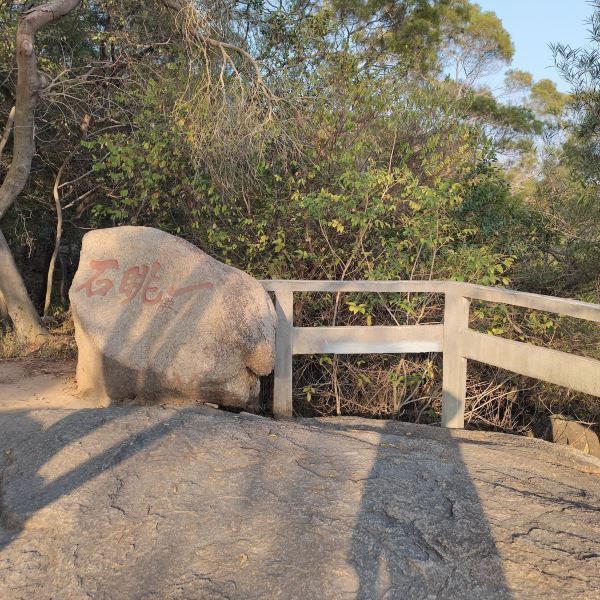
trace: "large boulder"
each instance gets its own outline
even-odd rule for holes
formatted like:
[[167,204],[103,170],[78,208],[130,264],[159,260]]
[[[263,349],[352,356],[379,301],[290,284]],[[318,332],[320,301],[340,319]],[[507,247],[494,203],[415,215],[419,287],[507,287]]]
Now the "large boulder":
[[77,380],[80,393],[106,405],[116,402],[142,404],[192,402],[210,402],[228,406],[247,407],[258,396],[259,376],[269,374],[273,370],[276,317],[272,302],[259,282],[239,270],[221,263],[184,240],[155,229],[143,227],[120,227],[93,231],[84,235],[79,267],[69,292],[78,349]]

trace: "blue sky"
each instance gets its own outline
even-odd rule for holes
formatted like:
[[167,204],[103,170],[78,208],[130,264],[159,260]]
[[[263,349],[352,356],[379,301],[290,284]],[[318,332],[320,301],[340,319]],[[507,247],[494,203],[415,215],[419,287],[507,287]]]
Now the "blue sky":
[[[561,91],[568,91],[568,87],[561,79],[553,64],[553,56],[547,44],[554,42],[562,42],[577,47],[586,45],[588,24],[584,23],[593,11],[587,0],[476,0],[482,9],[494,11],[500,18],[506,30],[510,33],[516,50],[511,67],[531,72],[536,81],[545,78],[553,79]],[[502,76],[498,75],[491,78],[489,83],[492,87],[502,82]]]

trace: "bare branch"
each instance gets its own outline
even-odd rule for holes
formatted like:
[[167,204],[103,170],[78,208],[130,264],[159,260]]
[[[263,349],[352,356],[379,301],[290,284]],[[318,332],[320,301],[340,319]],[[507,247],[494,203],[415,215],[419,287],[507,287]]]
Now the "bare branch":
[[43,317],[47,316],[51,300],[53,280],[56,261],[59,252],[62,233],[62,225],[63,219],[59,191],[61,177],[66,167],[79,149],[76,149],[71,152],[63,162],[56,176],[53,189],[53,196],[55,204],[57,216],[56,235],[54,248],[48,270],[45,300],[43,312]]
[[1,158],[4,148],[7,142],[11,132],[13,126],[15,114],[15,107],[13,106],[9,114],[5,128],[3,134],[1,139],[0,137],[0,158]]

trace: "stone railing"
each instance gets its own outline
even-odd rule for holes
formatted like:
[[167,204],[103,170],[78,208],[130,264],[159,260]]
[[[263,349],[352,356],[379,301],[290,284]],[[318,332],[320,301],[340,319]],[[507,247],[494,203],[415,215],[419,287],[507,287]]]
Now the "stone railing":
[[[446,281],[330,281],[266,280],[261,282],[267,291],[274,292],[278,321],[273,410],[276,417],[292,416],[292,356],[302,354],[329,354],[422,353],[443,352],[442,427],[462,428],[464,424],[467,360],[474,360],[591,395],[600,396],[600,361],[534,345],[479,333],[469,328],[469,306],[472,299],[516,306],[563,315],[600,323],[600,305],[559,298],[463,283]],[[400,326],[293,327],[293,296],[294,292],[436,293],[445,295],[444,324]]]

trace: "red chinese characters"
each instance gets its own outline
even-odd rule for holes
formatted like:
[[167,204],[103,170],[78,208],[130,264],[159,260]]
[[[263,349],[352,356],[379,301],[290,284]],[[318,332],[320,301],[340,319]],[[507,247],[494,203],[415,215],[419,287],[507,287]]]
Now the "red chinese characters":
[[150,286],[151,283],[160,279],[158,275],[162,265],[155,260],[150,268],[148,265],[134,266],[126,270],[121,280],[119,291],[127,296],[121,303],[128,303],[132,301],[141,290],[142,301],[146,304],[154,304],[160,302],[163,294],[157,286]]
[[119,293],[125,294],[126,298],[121,303],[128,303],[135,297],[145,282],[149,268],[146,264],[142,266],[135,266],[128,269],[124,272],[119,288]]
[[170,287],[168,291],[170,296],[175,297],[192,292],[197,290],[204,289],[210,289],[214,286],[209,282],[201,282],[194,284],[176,289],[174,287]]
[[119,268],[119,262],[115,259],[97,261],[95,260],[90,261],[90,267],[96,272],[74,291],[78,292],[84,290],[85,290],[87,296],[89,297],[97,295],[105,296],[107,292],[113,288],[113,282],[109,279],[99,279],[106,271]]
[[[160,303],[165,298],[173,307],[173,299],[179,296],[206,289],[212,289],[213,284],[209,282],[199,282],[180,287],[170,286],[166,291],[166,295],[159,285],[153,285],[161,281],[160,272],[163,266],[157,261],[153,261],[151,265],[137,265],[127,268],[120,279],[118,293],[125,297],[121,300],[122,304],[130,303],[137,298],[141,298],[142,303],[151,305]],[[75,289],[76,292],[84,291],[88,297],[99,295],[104,297],[111,290],[115,287],[114,281],[106,277],[102,278],[106,271],[119,270],[119,264],[116,259],[100,260],[93,260],[89,263],[94,272],[84,283]]]

